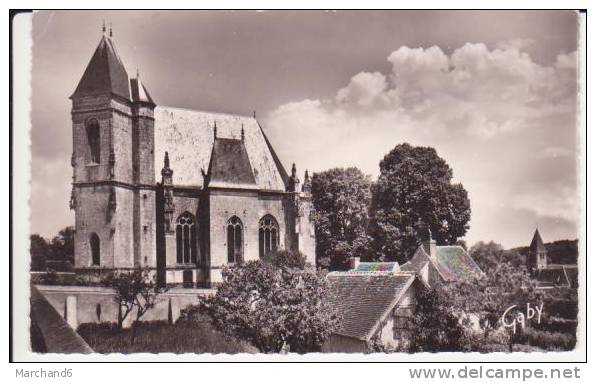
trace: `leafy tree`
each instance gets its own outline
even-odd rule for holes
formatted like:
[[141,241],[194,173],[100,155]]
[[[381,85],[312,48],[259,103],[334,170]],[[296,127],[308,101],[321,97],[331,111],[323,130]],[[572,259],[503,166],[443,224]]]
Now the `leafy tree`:
[[368,213],[371,196],[371,183],[370,178],[355,167],[349,168],[336,168],[313,174],[311,190],[315,212],[316,251],[318,264],[324,268],[335,269],[348,269],[350,257],[361,257],[368,251],[370,238],[367,234]]
[[[533,281],[529,276],[524,267],[516,267],[507,262],[501,262],[492,267],[487,268],[486,277],[476,280],[450,284],[447,286],[448,292],[452,297],[453,306],[467,318],[475,318],[483,332],[483,345],[486,346],[490,334],[501,328],[501,319],[506,309],[515,304],[524,310],[528,303],[535,305],[539,305],[543,297],[541,293],[537,290]],[[513,333],[510,332],[509,343],[511,351],[513,343]]]
[[373,258],[403,262],[413,255],[422,238],[423,227],[430,228],[434,238],[439,245],[453,244],[467,232],[471,211],[467,192],[462,185],[451,183],[452,171],[448,164],[430,147],[414,147],[406,143],[398,145],[384,157],[380,164],[380,174],[378,180],[372,187],[371,218],[370,233],[373,239],[374,250]]
[[507,263],[515,267],[520,267],[525,265],[524,259],[515,251],[506,251],[501,245],[491,241],[487,243],[481,241],[475,244],[470,248],[469,253],[470,255],[478,265],[484,272],[491,272],[499,266],[500,264]]
[[410,349],[411,352],[422,352],[426,351],[431,352],[460,351],[467,350],[466,329],[459,316],[452,306],[452,301],[448,292],[439,285],[437,288],[421,290],[417,297],[417,303],[411,324],[412,330],[411,334]]
[[289,347],[290,351],[301,353],[320,350],[321,345],[331,332],[338,328],[339,318],[327,301],[328,288],[324,272],[305,262],[302,254],[284,251],[268,259],[251,261],[230,267],[225,267],[222,271],[223,281],[218,287],[215,295],[200,298],[200,303],[195,309],[197,313],[205,313],[210,316],[215,327],[227,335],[246,340],[265,353],[280,352]]
[[68,261],[72,264],[74,264],[74,238],[75,230],[73,226],[62,228],[59,232],[51,241],[50,245],[51,259],[54,260],[59,260]]
[[38,234],[31,234],[30,237],[31,271],[41,271],[45,270],[45,262],[47,258],[49,251],[49,247],[47,241],[43,237]]
[[122,329],[123,323],[127,316],[136,308],[136,316],[132,325],[131,344],[133,344],[136,336],[136,330],[142,316],[156,305],[159,295],[167,291],[167,287],[159,287],[155,281],[155,275],[152,276],[148,267],[143,268],[136,268],[131,271],[115,271],[108,274],[103,281],[104,285],[114,290],[116,294],[114,298],[119,307],[118,324],[118,328]]

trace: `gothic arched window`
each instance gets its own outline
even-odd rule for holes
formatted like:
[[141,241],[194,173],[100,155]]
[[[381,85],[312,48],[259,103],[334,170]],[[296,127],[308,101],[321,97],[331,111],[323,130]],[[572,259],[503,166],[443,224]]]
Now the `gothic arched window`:
[[228,259],[228,263],[243,263],[243,226],[241,220],[237,216],[233,216],[228,220],[227,229],[227,239]]
[[90,149],[91,157],[91,161],[95,163],[100,163],[100,128],[97,119],[94,118],[87,121],[86,126],[86,130],[88,142]]
[[197,255],[196,257],[197,246],[195,218],[190,212],[184,212],[178,218],[176,226],[176,233],[177,263],[182,264],[192,264],[196,263]]
[[277,249],[279,241],[279,227],[277,222],[274,217],[270,215],[266,215],[260,220],[259,225],[259,256],[262,257],[271,252],[275,252]]
[[91,251],[91,255],[92,265],[97,266],[101,265],[100,264],[100,240],[97,234],[93,232],[90,236],[89,242]]

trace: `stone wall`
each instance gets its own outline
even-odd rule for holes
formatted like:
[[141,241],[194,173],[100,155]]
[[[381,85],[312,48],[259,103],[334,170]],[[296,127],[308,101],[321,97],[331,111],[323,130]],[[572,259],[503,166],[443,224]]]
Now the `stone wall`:
[[227,223],[230,218],[235,215],[243,222],[243,249],[244,261],[257,260],[259,256],[259,236],[258,232],[260,219],[266,215],[274,216],[279,226],[280,234],[280,248],[284,248],[286,229],[286,223],[283,199],[285,194],[263,194],[256,191],[232,190],[211,190],[209,196],[209,202],[210,256],[210,282],[221,282],[221,267],[228,264],[227,253]]
[[[66,319],[67,316],[72,318],[73,312],[69,312],[67,308],[67,300],[76,302],[76,318],[77,326],[83,323],[118,322],[118,305],[114,299],[115,294],[110,288],[100,287],[35,285],[38,289],[54,308],[58,312]],[[180,310],[191,304],[197,304],[198,296],[212,294],[214,290],[206,289],[189,289],[175,288],[160,296],[157,305],[145,314],[141,321],[167,320],[169,307],[171,305],[173,321],[177,320],[180,314]],[[136,312],[131,312],[124,322],[124,326],[128,327],[133,322]]]

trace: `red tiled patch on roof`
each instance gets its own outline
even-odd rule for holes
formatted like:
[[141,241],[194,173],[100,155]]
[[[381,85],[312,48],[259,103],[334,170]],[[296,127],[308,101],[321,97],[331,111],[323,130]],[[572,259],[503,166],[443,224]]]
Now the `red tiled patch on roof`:
[[354,271],[357,272],[395,272],[400,270],[398,262],[360,262]]
[[483,272],[463,248],[459,246],[437,246],[436,253],[436,260],[433,262],[442,276],[446,281],[462,281],[480,278],[484,276]]

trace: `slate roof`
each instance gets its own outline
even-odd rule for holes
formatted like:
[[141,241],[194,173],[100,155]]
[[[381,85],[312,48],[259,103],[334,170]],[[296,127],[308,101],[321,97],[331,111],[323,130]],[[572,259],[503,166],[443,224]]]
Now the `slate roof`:
[[578,284],[578,271],[577,266],[569,265],[561,265],[553,264],[544,269],[537,270],[534,274],[534,278],[538,283],[538,287],[552,287],[559,286],[576,288]]
[[439,272],[445,281],[461,281],[475,279],[483,277],[485,275],[475,262],[461,246],[437,246],[436,261],[434,262]]
[[146,88],[137,74],[137,78],[132,78],[130,81],[131,96],[133,101],[144,102],[150,104],[155,105],[153,100],[149,94]]
[[[161,179],[161,171],[165,151],[169,151],[170,161],[170,166],[173,171],[173,184],[177,186],[203,186],[202,168],[207,174],[211,159],[211,155],[214,148],[214,124],[217,123],[217,138],[240,140],[242,127],[245,132],[245,138],[243,144],[246,155],[240,154],[245,161],[247,157],[256,188],[263,190],[286,191],[286,186],[283,175],[287,174],[283,168],[256,119],[252,117],[183,109],[171,107],[157,106],[154,113],[155,121],[155,171],[156,181]],[[242,167],[243,180],[247,176],[247,169]]]
[[104,35],[101,39],[76,89],[71,98],[86,95],[113,94],[130,100],[129,79],[124,66],[119,56],[116,51],[112,39]]
[[257,187],[248,156],[242,140],[222,138],[216,138],[213,147],[209,169],[209,187],[240,188],[251,188],[256,189]]
[[342,322],[341,327],[336,334],[363,340],[368,340],[375,332],[379,323],[383,321],[397,303],[402,295],[412,283],[416,277],[412,274],[404,273],[390,273],[384,272],[376,273],[332,272],[327,277],[330,287],[330,303],[342,316]]
[[530,246],[530,251],[537,252],[541,252],[546,251],[543,241],[539,232],[538,229],[536,229],[532,240]]
[[32,337],[35,337],[36,347],[41,351],[51,353],[82,353],[86,354],[93,353],[92,349],[80,336],[62,317],[52,306],[36,287],[32,285],[30,301],[31,305],[31,311],[30,315],[32,330]]

